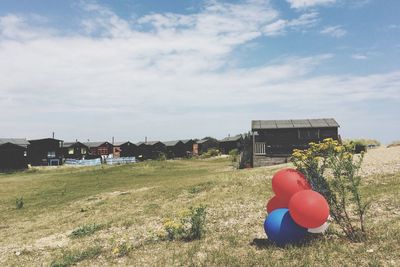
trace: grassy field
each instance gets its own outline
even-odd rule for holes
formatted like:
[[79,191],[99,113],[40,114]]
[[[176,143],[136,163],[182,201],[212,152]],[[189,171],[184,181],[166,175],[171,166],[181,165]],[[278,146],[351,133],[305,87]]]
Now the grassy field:
[[[400,173],[366,177],[362,190],[364,195],[373,200],[367,223],[370,238],[365,243],[352,243],[336,232],[311,239],[303,245],[279,248],[269,243],[264,233],[263,224],[266,214],[264,209],[266,201],[273,195],[271,188],[271,175],[282,166],[241,170],[235,170],[227,158],[207,160],[157,161],[123,166],[107,167],[68,168],[33,170],[11,174],[0,174],[0,266],[58,266],[65,266],[76,263],[80,266],[161,266],[165,265],[188,266],[306,266],[314,265],[325,266],[400,266]],[[163,221],[167,218],[173,218],[183,210],[202,204],[207,206],[207,231],[204,239],[192,241],[166,241],[158,239],[158,233],[163,232]],[[15,199],[23,196],[24,205],[23,209],[16,209]]]

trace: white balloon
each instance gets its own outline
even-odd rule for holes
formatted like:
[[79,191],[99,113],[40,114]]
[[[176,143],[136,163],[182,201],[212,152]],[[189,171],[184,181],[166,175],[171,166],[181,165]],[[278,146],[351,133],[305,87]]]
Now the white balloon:
[[314,228],[310,228],[309,227],[308,232],[313,233],[324,233],[327,229],[328,228],[330,223],[328,221],[326,222],[322,225],[318,227]]

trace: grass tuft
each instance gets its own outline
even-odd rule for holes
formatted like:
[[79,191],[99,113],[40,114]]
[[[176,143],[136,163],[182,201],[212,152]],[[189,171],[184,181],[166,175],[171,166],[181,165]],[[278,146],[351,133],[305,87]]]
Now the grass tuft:
[[24,202],[23,197],[19,197],[21,198],[16,198],[16,203],[15,201],[16,209],[22,209],[24,205]]
[[74,265],[80,262],[88,259],[92,259],[100,255],[102,251],[101,247],[97,246],[93,247],[91,247],[85,250],[81,251],[77,251],[77,250],[73,251],[69,251],[64,254],[61,259],[54,261],[51,263],[51,267],[66,267]]
[[104,225],[102,224],[98,224],[94,223],[92,224],[84,225],[72,231],[72,232],[69,236],[69,237],[74,238],[80,238],[82,237],[91,235],[97,231],[98,231],[104,228]]

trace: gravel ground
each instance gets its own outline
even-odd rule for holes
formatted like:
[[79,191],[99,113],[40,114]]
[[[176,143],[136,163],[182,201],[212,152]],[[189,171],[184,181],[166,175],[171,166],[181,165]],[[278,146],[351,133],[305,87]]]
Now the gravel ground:
[[370,149],[365,155],[364,160],[362,165],[361,174],[362,176],[366,176],[376,174],[386,174],[391,173],[400,172],[400,147],[393,147],[389,148],[383,147],[378,147],[380,148]]

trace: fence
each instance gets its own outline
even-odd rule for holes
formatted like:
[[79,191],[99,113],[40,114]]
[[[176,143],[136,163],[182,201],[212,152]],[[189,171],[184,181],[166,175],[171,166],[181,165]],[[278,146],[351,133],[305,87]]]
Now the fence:
[[65,165],[69,165],[84,166],[94,166],[101,165],[101,163],[102,163],[100,158],[96,158],[98,159],[85,160],[67,159],[65,161]]
[[135,157],[122,157],[118,158],[106,158],[105,160],[107,165],[122,164],[135,163],[136,161]]

